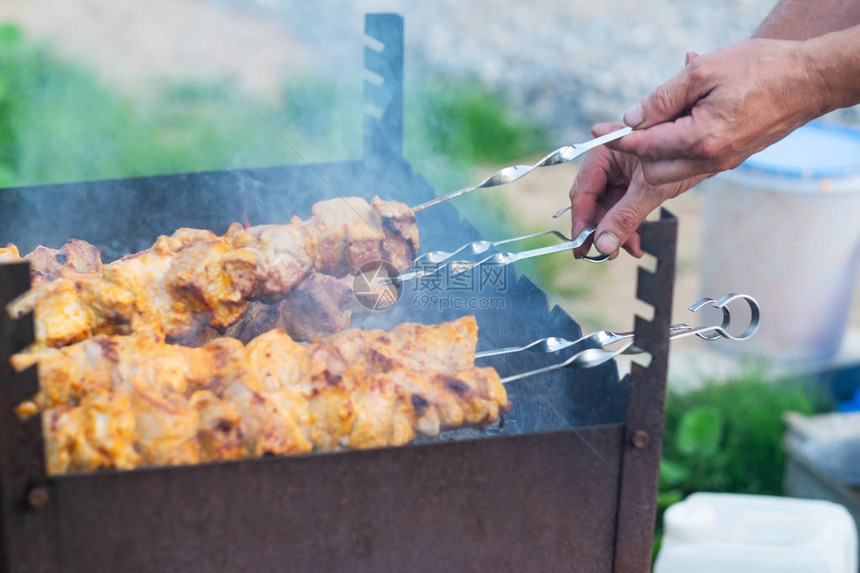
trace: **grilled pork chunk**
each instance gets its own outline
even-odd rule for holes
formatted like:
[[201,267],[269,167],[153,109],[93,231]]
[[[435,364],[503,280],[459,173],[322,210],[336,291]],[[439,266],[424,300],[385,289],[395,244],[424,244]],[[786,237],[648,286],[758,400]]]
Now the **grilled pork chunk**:
[[494,369],[474,367],[477,327],[473,316],[438,325],[403,324],[388,332],[348,329],[305,346],[292,340],[282,329],[271,330],[244,345],[236,339],[216,339],[197,349],[168,344],[139,334],[128,336],[99,336],[59,349],[46,349],[16,357],[15,367],[24,368],[38,361],[41,392],[18,408],[22,415],[42,411],[49,470],[53,474],[110,467],[124,469],[141,466],[190,463],[281,454],[404,445],[419,435],[435,436],[444,428],[490,423],[509,408],[506,391]]
[[351,286],[351,280],[339,279],[320,273],[312,273],[300,283],[281,300],[270,304],[259,301],[252,301],[241,319],[225,331],[224,335],[246,342],[272,329],[281,328],[295,340],[308,341],[344,330],[349,326],[352,314],[359,306],[355,299]]
[[65,277],[97,276],[101,272],[102,264],[99,252],[93,245],[81,240],[74,239],[67,242],[59,249],[52,249],[40,245],[25,257],[21,257],[17,246],[13,244],[0,248],[0,263],[7,263],[27,261],[31,267],[31,279],[33,287],[37,288],[55,280]]

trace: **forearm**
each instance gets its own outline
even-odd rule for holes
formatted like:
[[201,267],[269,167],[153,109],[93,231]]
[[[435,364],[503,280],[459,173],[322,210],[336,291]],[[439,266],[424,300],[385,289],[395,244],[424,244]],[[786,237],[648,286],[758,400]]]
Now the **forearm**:
[[791,40],[805,40],[848,28],[860,24],[860,1],[854,0],[780,0],[761,24],[753,36],[755,38],[761,38]]
[[810,39],[804,42],[801,48],[810,74],[819,87],[821,99],[819,112],[823,114],[836,109],[852,106],[860,103],[860,24],[853,27]]

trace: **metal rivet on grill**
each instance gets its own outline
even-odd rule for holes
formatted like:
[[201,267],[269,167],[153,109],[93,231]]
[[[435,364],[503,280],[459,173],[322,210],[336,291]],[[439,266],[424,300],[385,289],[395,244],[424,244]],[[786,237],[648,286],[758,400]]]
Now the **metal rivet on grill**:
[[643,430],[637,430],[631,435],[630,442],[632,446],[638,449],[645,448],[648,444],[650,440],[649,434]]
[[43,487],[34,487],[27,493],[27,503],[33,508],[37,509],[45,506],[50,502],[50,497],[47,489]]

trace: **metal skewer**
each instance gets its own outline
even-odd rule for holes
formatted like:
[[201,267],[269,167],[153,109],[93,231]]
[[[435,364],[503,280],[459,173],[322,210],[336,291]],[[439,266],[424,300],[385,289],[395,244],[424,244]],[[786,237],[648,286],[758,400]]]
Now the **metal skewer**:
[[521,241],[548,235],[553,235],[565,241],[573,240],[559,231],[551,230],[529,234],[507,239],[494,241],[480,240],[465,244],[453,251],[448,251],[438,250],[422,254],[415,258],[413,265],[426,262],[433,264],[440,264],[449,260],[458,255],[480,255],[491,249],[504,244]]
[[[619,333],[605,330],[601,330],[581,337],[575,340],[558,337],[548,337],[539,339],[525,345],[517,347],[507,347],[475,353],[475,358],[487,358],[528,351],[538,353],[554,353],[573,346],[595,344],[604,347],[625,339],[634,338],[634,331]],[[715,327],[711,326],[702,328],[696,328],[683,323],[670,325],[670,340],[694,334],[701,334],[706,331],[712,331]]]
[[567,205],[555,213],[552,217],[557,219],[558,218],[568,211],[571,210],[571,206]]
[[533,165],[517,165],[504,168],[495,173],[476,185],[458,190],[412,207],[412,212],[418,212],[422,210],[479,189],[500,186],[516,181],[533,170],[542,167],[547,167],[572,161],[593,148],[623,137],[632,132],[632,128],[626,127],[586,142],[562,147],[550,153]]
[[[468,258],[486,253],[492,248],[505,244],[522,241],[543,236],[553,235],[568,243],[573,240],[555,229],[533,233],[512,238],[494,241],[481,240],[468,243],[452,251],[437,250],[422,254],[414,259],[413,266],[418,266],[425,263],[436,265],[448,262],[456,256],[466,257],[456,259],[463,262],[474,259]],[[607,258],[603,255],[593,256],[584,255],[582,258],[590,262],[602,262]]]
[[[447,269],[451,276],[463,273],[484,264],[493,264],[502,266],[535,257],[567,250],[572,250],[582,246],[593,233],[596,228],[587,226],[574,240],[539,248],[516,252],[501,252],[490,255],[475,261],[465,260],[449,260],[430,269],[418,269],[405,272],[395,277],[378,279],[380,284],[389,284],[397,281],[404,282],[410,280],[423,278],[437,274]],[[590,262],[597,263],[607,260],[609,255],[601,255],[581,258]]]
[[[555,350],[541,350],[547,352],[554,352],[580,343],[595,342],[601,346],[594,348],[588,348],[578,352],[558,363],[500,379],[502,383],[507,383],[571,366],[579,368],[589,368],[601,365],[620,355],[635,355],[645,352],[633,344],[633,333],[616,333],[609,331],[600,331],[573,341],[558,339],[548,343],[549,339],[542,339],[525,346],[508,348],[476,354],[476,358],[492,356],[534,349],[544,345],[548,348],[558,346]],[[721,338],[738,341],[746,340],[755,334],[760,325],[760,310],[757,301],[748,295],[730,293],[716,300],[709,298],[703,298],[689,307],[690,311],[695,312],[708,305],[722,311],[723,317],[721,324],[699,327],[682,324],[677,324],[670,327],[670,340],[696,335],[709,342]],[[750,308],[750,323],[740,335],[734,335],[729,332],[732,317],[727,305],[738,298],[746,301]],[[630,341],[616,349],[608,349],[607,346],[626,339]]]

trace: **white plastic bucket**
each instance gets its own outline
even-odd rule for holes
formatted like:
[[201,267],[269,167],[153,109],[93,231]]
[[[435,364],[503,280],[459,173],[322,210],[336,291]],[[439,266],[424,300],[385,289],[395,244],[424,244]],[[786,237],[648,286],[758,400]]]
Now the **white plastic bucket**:
[[852,517],[843,506],[825,501],[747,495],[696,493],[669,508],[664,515],[664,534],[661,548],[653,569],[654,573],[857,573],[857,531]]
[[780,362],[813,363],[825,362],[837,353],[846,330],[860,254],[860,132],[840,126],[812,123],[797,130],[781,141],[751,157],[740,167],[716,177],[705,187],[703,207],[702,287],[705,296],[718,296],[728,292],[742,292],[756,297],[761,306],[761,328],[753,338],[743,344],[723,347]]

